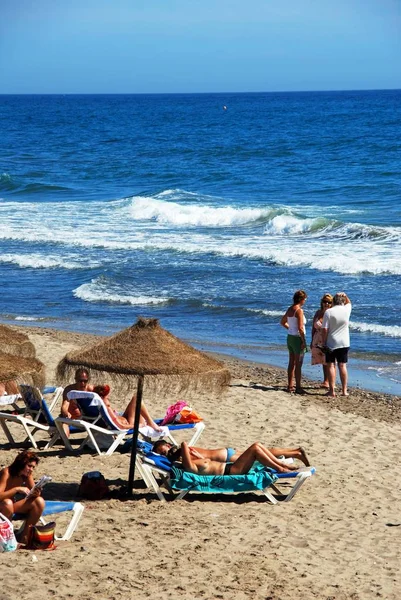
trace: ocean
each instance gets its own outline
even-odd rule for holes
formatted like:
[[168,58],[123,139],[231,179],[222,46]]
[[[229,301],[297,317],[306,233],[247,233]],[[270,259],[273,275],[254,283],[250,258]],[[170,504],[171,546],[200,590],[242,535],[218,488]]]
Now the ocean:
[[[0,275],[1,279],[0,322],[110,335],[134,323],[139,315],[159,318],[162,326],[199,348],[286,367],[286,331],[278,324],[296,289],[305,289],[308,338],[313,315],[324,292],[346,291],[353,303],[351,321],[350,385],[401,394],[401,313],[400,309],[401,257],[401,90],[359,92],[141,95],[50,95],[0,96]],[[321,367],[310,367],[307,354],[304,373],[319,380]]]

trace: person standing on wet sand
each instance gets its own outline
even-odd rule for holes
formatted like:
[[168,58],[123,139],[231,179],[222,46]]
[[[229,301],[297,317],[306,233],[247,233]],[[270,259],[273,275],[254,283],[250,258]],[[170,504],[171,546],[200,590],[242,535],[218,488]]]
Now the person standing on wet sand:
[[329,349],[326,353],[326,362],[329,367],[329,390],[327,395],[331,397],[335,397],[335,381],[336,377],[335,362],[337,361],[342,388],[342,396],[348,396],[348,375],[347,371],[348,353],[350,345],[349,322],[352,306],[351,302],[347,295],[343,292],[338,292],[333,299],[333,307],[325,311],[323,319],[322,328],[323,332],[322,341]]
[[[289,353],[289,361],[287,370],[288,378],[288,384],[287,391],[299,394],[306,394],[302,388],[301,383],[303,358],[307,348],[305,333],[305,324],[306,322],[303,310],[303,306],[307,298],[307,293],[303,290],[299,290],[294,293],[293,299],[293,303],[287,310],[280,322],[282,326],[288,330],[287,341],[287,345]],[[295,390],[293,386],[294,375],[295,377]]]
[[327,309],[332,307],[333,298],[331,294],[325,293],[321,299],[320,304],[320,309],[317,310],[313,318],[311,348],[311,365],[317,365],[321,364],[323,369],[323,382],[321,385],[322,388],[329,389],[329,368],[326,362],[326,358],[325,354],[321,348],[323,344],[323,332],[322,327],[323,317]]

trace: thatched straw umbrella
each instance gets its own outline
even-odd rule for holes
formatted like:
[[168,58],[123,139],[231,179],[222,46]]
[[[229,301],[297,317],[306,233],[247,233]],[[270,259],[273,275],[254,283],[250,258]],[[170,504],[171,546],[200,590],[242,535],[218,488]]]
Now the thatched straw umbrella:
[[45,384],[45,366],[38,359],[16,356],[2,352],[0,352],[0,382],[6,384],[10,381],[15,381],[18,383],[24,383],[36,386],[42,388]]
[[145,375],[147,384],[151,380],[154,387],[165,393],[179,384],[180,389],[197,389],[218,391],[230,381],[230,374],[223,364],[190,346],[161,327],[156,319],[139,318],[136,324],[92,346],[79,351],[70,352],[60,362],[57,369],[58,377],[63,381],[71,379],[76,369],[80,367],[88,368],[96,373],[96,377],[126,383],[127,387],[132,387],[132,379],[137,380],[137,399],[131,460],[129,476],[129,490],[132,494],[138,432],[144,380]]
[[16,329],[0,324],[0,348],[2,352],[22,357],[33,358],[36,356],[35,346],[29,339],[29,337]]

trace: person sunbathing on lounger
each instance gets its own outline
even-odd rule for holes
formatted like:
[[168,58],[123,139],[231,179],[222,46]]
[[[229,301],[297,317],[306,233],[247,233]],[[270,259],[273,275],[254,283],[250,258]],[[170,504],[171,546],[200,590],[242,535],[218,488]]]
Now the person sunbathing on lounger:
[[243,452],[230,448],[208,449],[189,447],[186,442],[182,443],[180,448],[176,448],[164,440],[160,440],[153,445],[154,452],[167,456],[173,461],[181,459],[184,470],[205,475],[243,474],[248,473],[255,461],[274,469],[281,473],[297,470],[297,467],[283,463],[277,457],[295,458],[303,462],[306,466],[310,466],[305,451],[301,448],[290,449],[286,448],[274,448],[268,449],[258,442],[256,442]]
[[3,468],[0,472],[0,510],[9,520],[15,512],[22,513],[26,515],[25,525],[19,540],[20,544],[27,544],[29,531],[31,526],[36,524],[41,516],[45,506],[45,502],[41,495],[41,490],[37,488],[27,497],[34,485],[34,480],[32,474],[39,461],[38,456],[33,451],[25,450],[17,455],[12,464],[8,467]]
[[[108,385],[98,385],[93,388],[93,392],[98,394],[102,398],[112,421],[121,429],[129,429],[134,426],[136,403],[136,397],[135,393],[122,414],[120,414],[112,408],[109,400],[110,388]],[[145,427],[146,425],[158,432],[162,432],[166,429],[159,426],[155,423],[150,415],[148,410],[142,402],[141,409],[139,427]]]
[[66,386],[63,392],[63,397],[60,416],[73,419],[79,419],[81,416],[81,412],[77,404],[74,400],[69,400],[67,396],[68,392],[75,390],[78,391],[93,391],[93,386],[89,383],[90,379],[90,373],[88,369],[84,368],[78,368],[75,373],[75,383]]

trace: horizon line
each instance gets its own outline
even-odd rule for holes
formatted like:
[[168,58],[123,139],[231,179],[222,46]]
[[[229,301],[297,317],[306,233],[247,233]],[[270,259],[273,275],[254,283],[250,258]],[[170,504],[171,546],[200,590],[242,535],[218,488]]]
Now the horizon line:
[[171,96],[176,95],[214,95],[265,94],[285,94],[332,93],[355,92],[366,92],[401,91],[401,88],[364,88],[356,89],[352,88],[346,89],[314,90],[286,90],[264,91],[228,91],[206,92],[13,92],[0,92],[0,96],[129,96],[127,95],[135,96],[152,95],[156,96],[167,95]]

